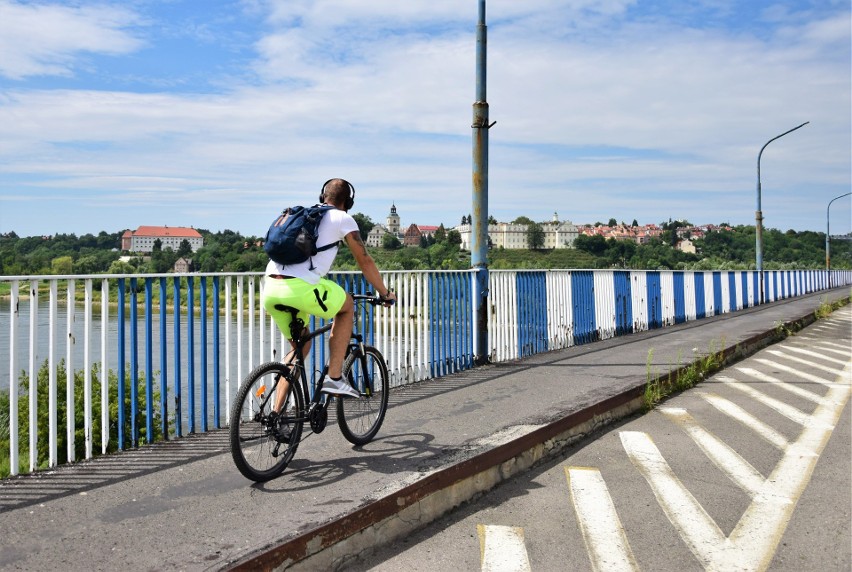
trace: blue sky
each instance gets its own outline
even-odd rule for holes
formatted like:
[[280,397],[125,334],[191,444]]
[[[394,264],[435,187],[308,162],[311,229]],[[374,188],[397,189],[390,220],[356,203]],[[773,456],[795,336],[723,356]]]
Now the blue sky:
[[[472,211],[472,106],[475,96],[476,0],[206,0],[38,1],[0,0],[0,232],[16,231],[20,236],[124,230],[142,225],[190,226],[260,235],[283,206],[315,202],[321,182],[339,175],[357,187],[355,210],[382,223],[394,203],[404,223],[453,226]],[[522,215],[541,221],[557,216],[579,224],[615,220],[643,224],[683,218],[693,223],[755,224],[757,153],[767,140],[808,120],[810,124],[768,145],[761,159],[762,207],[766,228],[825,231],[827,202],[852,188],[852,19],[848,0],[794,1],[491,0],[487,2],[488,46],[487,96],[491,117],[488,212],[502,222]],[[831,206],[831,234],[850,233],[852,202],[848,196]]]

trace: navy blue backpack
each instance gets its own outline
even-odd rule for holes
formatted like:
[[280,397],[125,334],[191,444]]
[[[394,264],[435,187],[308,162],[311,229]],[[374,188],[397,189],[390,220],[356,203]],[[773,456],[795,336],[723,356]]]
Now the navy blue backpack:
[[[336,246],[338,241],[319,247],[316,246],[320,221],[325,213],[335,207],[328,205],[317,205],[311,207],[296,206],[285,209],[270,226],[265,239],[264,248],[270,259],[278,263],[285,265],[303,262],[320,252]],[[314,268],[311,262],[310,270]]]

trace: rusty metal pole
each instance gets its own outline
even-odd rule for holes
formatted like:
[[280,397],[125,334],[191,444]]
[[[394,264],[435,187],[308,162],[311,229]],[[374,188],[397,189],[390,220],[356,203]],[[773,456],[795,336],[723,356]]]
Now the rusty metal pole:
[[473,171],[472,175],[473,191],[473,202],[471,226],[471,267],[476,270],[474,292],[474,310],[475,334],[474,363],[478,366],[489,362],[488,341],[488,310],[487,301],[489,278],[487,265],[488,233],[488,131],[493,124],[489,124],[488,104],[486,100],[486,75],[487,29],[485,22],[485,0],[479,0],[479,5],[476,41],[476,100],[473,105]]

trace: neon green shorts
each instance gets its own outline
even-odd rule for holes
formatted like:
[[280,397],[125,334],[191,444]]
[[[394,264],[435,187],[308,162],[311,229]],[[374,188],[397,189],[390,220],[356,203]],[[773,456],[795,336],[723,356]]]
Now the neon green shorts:
[[284,305],[299,309],[297,317],[308,324],[308,314],[318,316],[325,319],[333,318],[340,310],[345,303],[347,294],[338,284],[328,279],[322,278],[318,284],[311,284],[303,280],[295,278],[287,279],[277,279],[266,277],[262,294],[262,303],[265,309],[285,336],[290,339],[290,324],[292,317],[291,313],[283,309]]

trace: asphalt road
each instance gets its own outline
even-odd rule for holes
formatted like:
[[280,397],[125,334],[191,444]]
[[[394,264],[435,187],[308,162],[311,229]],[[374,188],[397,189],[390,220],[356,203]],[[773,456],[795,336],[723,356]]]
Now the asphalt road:
[[852,567],[852,466],[849,405],[852,377],[852,307],[846,306],[787,340],[767,348],[705,380],[696,387],[666,401],[649,413],[629,419],[569,450],[566,454],[515,478],[412,535],[345,568],[350,571],[489,570],[545,571],[556,570],[811,570],[848,572]]

